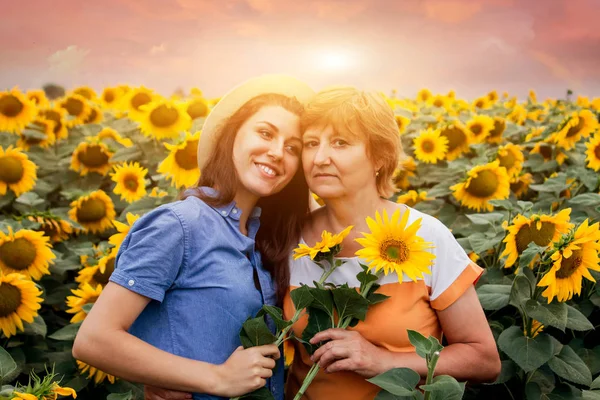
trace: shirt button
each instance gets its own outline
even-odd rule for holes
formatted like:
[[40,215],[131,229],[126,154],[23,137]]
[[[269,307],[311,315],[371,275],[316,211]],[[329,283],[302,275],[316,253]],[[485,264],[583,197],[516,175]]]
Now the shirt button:
[[135,280],[129,280],[128,283],[129,286],[133,286],[135,282],[133,281]]
[[236,214],[237,213],[237,209],[234,208],[232,211],[233,214]]
[[223,216],[227,215],[227,212],[225,211],[221,211],[221,213]]

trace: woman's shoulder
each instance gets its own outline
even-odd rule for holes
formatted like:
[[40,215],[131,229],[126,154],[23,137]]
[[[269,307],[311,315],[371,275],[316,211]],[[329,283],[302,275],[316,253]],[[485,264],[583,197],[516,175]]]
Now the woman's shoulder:
[[421,220],[418,235],[427,240],[433,241],[442,240],[452,234],[449,228],[445,224],[435,217],[410,207],[407,207],[409,211],[408,225],[409,225],[419,219]]
[[178,200],[168,203],[160,205],[147,213],[141,218],[147,222],[154,221],[165,221],[172,220],[174,223],[177,219],[182,225],[186,225],[186,223],[211,214],[210,211],[212,208],[199,198],[195,197],[187,197],[186,199]]

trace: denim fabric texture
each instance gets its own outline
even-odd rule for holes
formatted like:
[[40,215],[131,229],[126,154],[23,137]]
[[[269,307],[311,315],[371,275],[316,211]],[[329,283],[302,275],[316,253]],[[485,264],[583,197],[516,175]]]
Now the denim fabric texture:
[[[156,347],[175,355],[216,364],[222,364],[240,344],[239,333],[243,323],[249,317],[254,317],[264,304],[275,305],[276,300],[275,287],[269,272],[263,268],[260,255],[255,248],[255,238],[259,227],[260,208],[255,208],[248,220],[248,237],[239,231],[240,209],[233,203],[220,207],[211,207],[195,196],[183,200],[163,205],[146,214],[134,223],[119,250],[110,281],[151,299],[149,303],[130,328],[130,333]],[[267,386],[277,399],[283,399],[283,356],[278,362],[272,378],[268,380]],[[203,394],[194,394],[194,400],[222,398]],[[202,187],[206,194],[215,195],[214,189]],[[256,270],[261,289],[256,288],[254,276]],[[274,331],[274,324],[268,320],[270,328]]]

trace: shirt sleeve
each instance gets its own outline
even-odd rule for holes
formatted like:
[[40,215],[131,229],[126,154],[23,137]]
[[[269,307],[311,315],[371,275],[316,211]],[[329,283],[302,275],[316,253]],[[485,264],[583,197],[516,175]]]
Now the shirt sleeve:
[[159,207],[146,214],[134,223],[119,249],[115,262],[115,269],[110,278],[111,281],[141,295],[160,302],[164,299],[165,293],[174,282],[185,261],[186,238],[184,226],[176,213],[168,207]]
[[435,221],[434,231],[435,233],[434,250],[436,257],[432,266],[431,289],[430,301],[432,308],[439,310],[443,310],[452,305],[471,285],[475,284],[484,270],[471,260],[450,231],[443,223],[436,219],[432,219]]

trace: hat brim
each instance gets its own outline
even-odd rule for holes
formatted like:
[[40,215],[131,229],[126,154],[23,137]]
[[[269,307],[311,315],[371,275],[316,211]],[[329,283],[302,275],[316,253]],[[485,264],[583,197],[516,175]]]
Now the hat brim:
[[243,106],[246,102],[259,95],[270,93],[283,95],[289,97],[295,97],[300,103],[306,104],[316,93],[305,83],[291,76],[285,75],[264,75],[258,77],[252,78],[237,86],[224,95],[211,111],[204,122],[198,145],[197,159],[199,168],[202,169],[213,151],[217,143],[221,132],[221,128],[227,119]]

